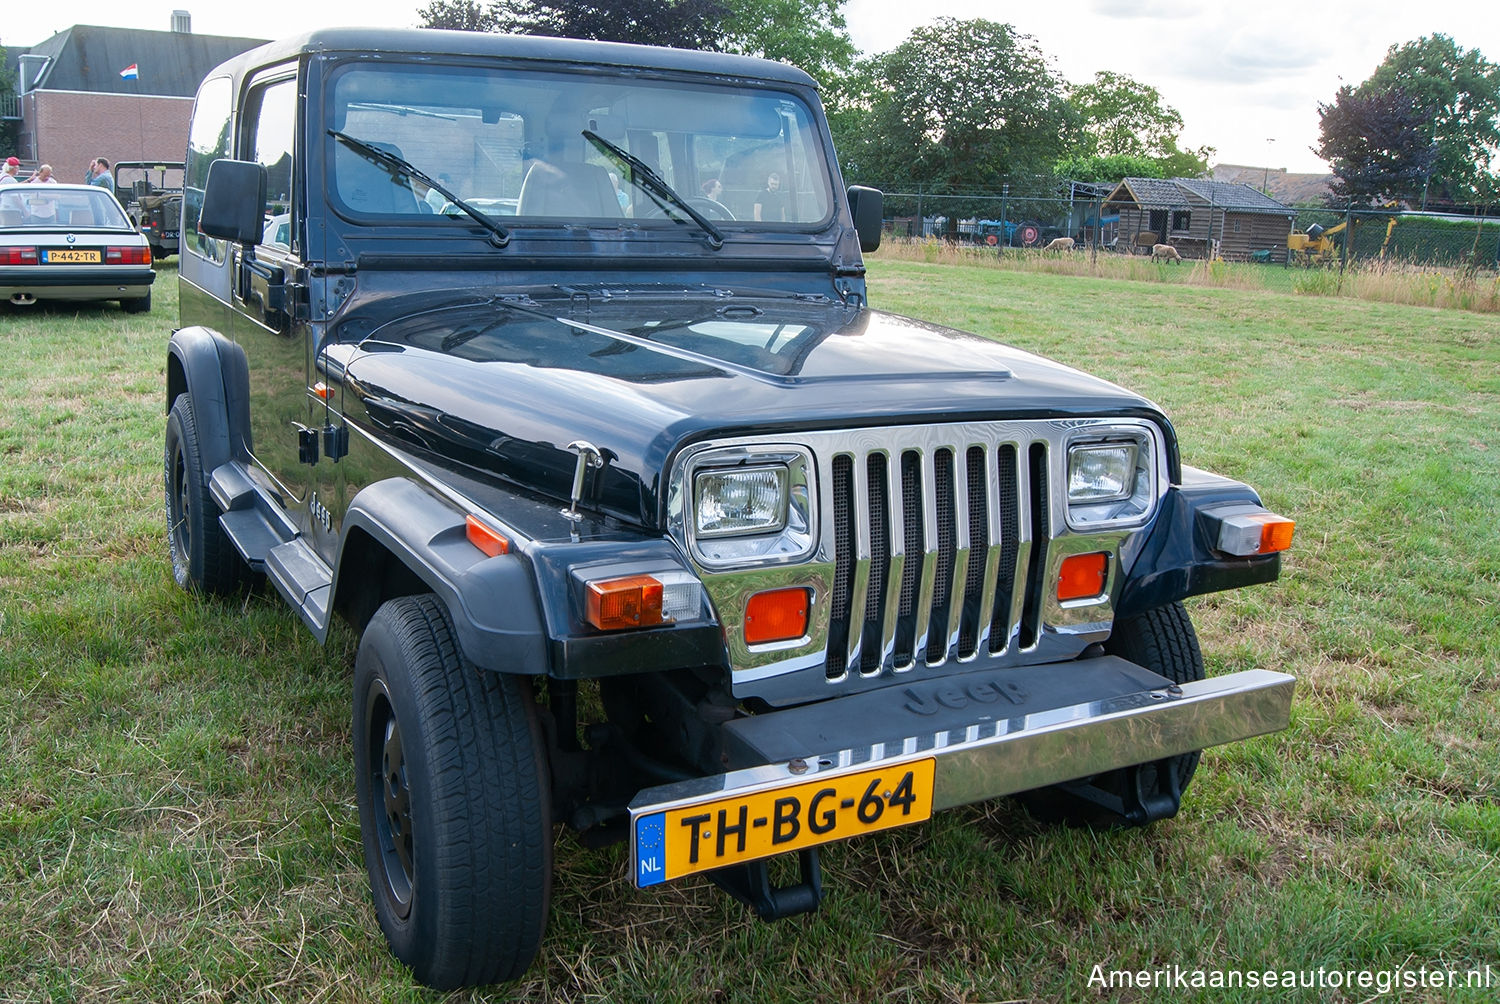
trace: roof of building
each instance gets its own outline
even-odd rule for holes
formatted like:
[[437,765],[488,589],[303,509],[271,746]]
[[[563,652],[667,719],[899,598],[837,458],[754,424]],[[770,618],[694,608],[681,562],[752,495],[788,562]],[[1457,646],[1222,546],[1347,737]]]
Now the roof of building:
[[1286,215],[1292,212],[1290,208],[1250,186],[1202,179],[1177,178],[1173,179],[1126,178],[1111,192],[1108,202],[1131,202],[1142,207],[1168,208],[1189,205],[1207,205],[1240,212]]
[[[262,39],[215,36],[181,32],[83,25],[74,25],[27,49],[10,46],[7,61],[14,68],[22,55],[47,56],[46,64],[30,83],[30,89],[138,95],[193,96],[204,77],[212,68],[240,53],[265,43]],[[135,77],[121,75],[130,67],[135,67]]]
[[1213,169],[1213,180],[1244,184],[1264,190],[1273,198],[1289,206],[1308,205],[1324,205],[1335,177],[1332,173],[1305,173],[1291,172],[1283,168],[1228,164],[1216,164]]

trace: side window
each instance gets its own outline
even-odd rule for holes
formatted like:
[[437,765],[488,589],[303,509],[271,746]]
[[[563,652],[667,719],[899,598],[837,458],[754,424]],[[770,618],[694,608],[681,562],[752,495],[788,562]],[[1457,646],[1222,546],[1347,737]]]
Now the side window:
[[293,163],[295,142],[297,99],[295,78],[287,78],[253,89],[247,102],[247,140],[252,160],[264,166],[267,172],[267,213],[262,240],[263,245],[286,250],[291,248],[294,170]]
[[198,229],[208,170],[213,161],[230,156],[232,96],[231,82],[227,76],[207,79],[200,87],[195,103],[190,129],[185,171],[182,231],[183,245],[190,252],[214,262],[223,262],[225,250],[224,243],[201,234]]

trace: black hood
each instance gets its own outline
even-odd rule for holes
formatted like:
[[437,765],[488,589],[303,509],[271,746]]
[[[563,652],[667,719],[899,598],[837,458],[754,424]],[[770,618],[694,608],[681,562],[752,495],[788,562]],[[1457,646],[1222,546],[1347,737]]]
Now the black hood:
[[567,444],[582,439],[598,447],[609,462],[591,501],[630,523],[659,523],[661,478],[674,452],[703,439],[794,430],[1037,417],[1121,415],[1161,417],[1149,402],[1110,383],[984,338],[898,316],[826,300],[711,295],[468,303],[411,314],[373,330],[344,359],[351,414],[365,413],[375,432],[532,490],[566,500],[575,463]]

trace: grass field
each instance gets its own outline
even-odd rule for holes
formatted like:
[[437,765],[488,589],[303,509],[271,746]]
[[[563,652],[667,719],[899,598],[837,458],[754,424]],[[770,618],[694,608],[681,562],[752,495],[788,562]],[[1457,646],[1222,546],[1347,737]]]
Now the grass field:
[[880,260],[972,265],[1007,271],[1189,285],[1212,288],[1293,293],[1301,296],[1352,299],[1490,313],[1500,312],[1500,277],[1492,267],[1459,267],[1398,258],[1360,258],[1341,268],[1338,260],[1319,266],[1194,260],[1178,262],[1156,261],[1150,257],[1085,248],[1070,252],[1033,249],[1002,248],[957,244],[928,238],[888,240],[878,253]]
[[[1207,753],[1179,816],[1140,831],[1100,834],[1044,828],[1008,801],[946,813],[931,823],[830,848],[823,857],[828,900],[818,915],[764,925],[701,880],[640,894],[628,888],[620,848],[590,852],[560,833],[552,920],[539,961],[525,982],[450,1000],[670,1001],[1373,1000],[1380,986],[1284,990],[1100,989],[1096,975],[1119,969],[1371,972],[1371,980],[1433,981],[1430,971],[1492,966],[1491,989],[1405,988],[1388,1000],[1493,1000],[1500,978],[1500,316],[1346,300],[877,259],[872,268],[873,304],[1002,338],[1145,392],[1173,415],[1186,462],[1249,481],[1299,528],[1280,583],[1190,602],[1212,673],[1266,666],[1300,677],[1291,730]],[[214,603],[182,594],[170,579],[160,511],[164,344],[175,318],[175,272],[163,267],[151,315],[125,316],[116,306],[0,313],[0,950],[0,1001],[430,1001],[387,953],[366,896],[350,767],[348,694],[354,639],[342,629],[321,649],[270,589]]]

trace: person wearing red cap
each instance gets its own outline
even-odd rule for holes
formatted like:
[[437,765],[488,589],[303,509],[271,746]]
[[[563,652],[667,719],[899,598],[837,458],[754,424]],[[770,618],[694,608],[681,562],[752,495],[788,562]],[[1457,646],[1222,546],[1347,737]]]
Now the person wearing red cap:
[[6,159],[3,168],[0,168],[0,185],[17,183],[18,180],[16,176],[18,171],[20,162],[15,156],[11,156]]

